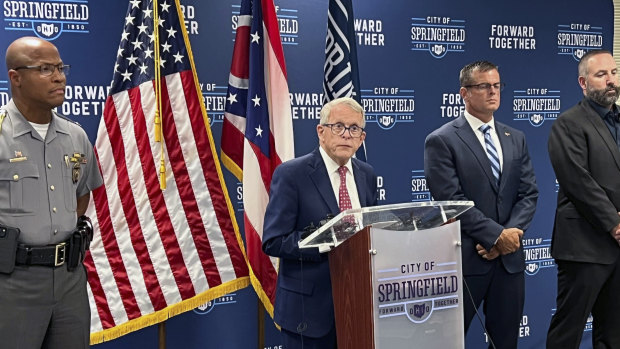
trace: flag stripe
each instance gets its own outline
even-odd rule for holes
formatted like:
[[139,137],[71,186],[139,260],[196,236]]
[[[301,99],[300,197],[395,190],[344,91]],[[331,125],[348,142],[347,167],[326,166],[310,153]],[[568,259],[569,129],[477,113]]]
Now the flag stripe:
[[[128,278],[128,273],[126,267],[122,258],[108,258],[110,261],[110,266],[114,271],[114,275],[125,309],[126,316],[130,319],[140,316],[140,311],[138,307],[133,288],[122,287],[119,285],[130,284],[133,279]],[[118,135],[117,141],[110,143],[111,149],[117,168],[116,174],[118,175],[118,164],[124,162],[124,157],[122,153],[124,149],[122,139],[120,136],[120,128],[116,113],[104,116],[106,123],[108,134]],[[121,255],[119,244],[127,243],[125,241],[116,239],[114,234],[101,235],[107,255]],[[117,220],[107,219],[100,226],[106,231],[113,231],[113,225]],[[119,215],[121,211],[121,207],[115,207],[118,209],[113,211],[109,210],[106,216]],[[123,178],[119,178],[115,183],[117,188],[119,182],[123,182]],[[130,109],[128,105],[123,104],[122,108]],[[106,187],[106,191],[113,190],[112,187]],[[113,106],[118,109],[118,104]],[[107,193],[106,197],[109,197],[109,193]]]
[[[129,94],[139,93],[141,97],[142,113],[134,113],[132,118],[127,121],[124,131],[129,134],[123,138],[135,141],[135,147],[130,149],[135,149],[137,160],[129,162],[133,166],[131,180],[132,186],[136,191],[134,195],[136,200],[140,205],[141,224],[145,232],[152,232],[146,236],[156,272],[161,285],[164,298],[158,302],[155,309],[160,310],[161,306],[165,306],[182,300],[181,295],[176,287],[164,287],[181,282],[176,278],[177,271],[173,271],[169,260],[168,253],[176,253],[168,248],[175,247],[166,245],[161,233],[160,219],[169,222],[170,218],[167,214],[167,207],[175,207],[166,202],[161,210],[156,208],[159,202],[156,198],[162,199],[162,195],[157,178],[158,168],[156,163],[161,153],[160,143],[154,143],[152,129],[146,126],[152,124],[155,107],[154,83],[149,81],[140,85],[138,89],[128,90]],[[133,127],[128,126],[131,120]],[[148,119],[146,115],[152,115]],[[125,94],[118,94],[119,97]]]
[[[107,195],[105,191],[105,187],[100,187],[92,192],[91,204],[87,209],[87,215],[91,218],[94,231],[99,231],[101,234],[94,234],[87,257],[84,262],[89,278],[89,287],[92,291],[93,297],[91,305],[91,309],[96,307],[99,318],[95,328],[106,326],[111,327],[115,326],[114,317],[111,310],[121,307],[117,286],[113,279],[114,275],[111,271],[110,264],[106,251],[103,245],[103,235],[106,235],[101,228],[101,224],[109,219],[110,215],[103,212],[107,209]],[[105,179],[106,172],[113,171],[114,165],[112,160],[111,166],[105,168],[101,168],[98,151],[105,148],[109,149],[109,143],[99,141],[108,139],[100,135],[105,134],[105,123],[100,123],[97,139],[101,147],[95,150],[95,155],[98,159],[100,171]],[[100,207],[93,213],[93,206]],[[92,318],[90,323],[93,324]]]
[[[87,284],[87,296],[89,300],[90,305],[91,321],[91,330],[94,329],[98,331],[102,330],[101,323],[93,292],[89,284]],[[91,268],[92,266],[92,259],[86,257],[84,263],[88,258]],[[92,281],[96,282],[98,281],[98,277]],[[101,288],[101,284],[98,284],[98,287]],[[101,301],[105,302],[105,298]]]
[[[191,119],[192,127],[195,139],[194,143],[198,149],[204,149],[197,152],[199,157],[202,168],[202,175],[207,191],[203,191],[202,196],[205,204],[199,206],[210,208],[207,212],[202,212],[202,217],[208,217],[208,214],[214,213],[217,221],[211,220],[205,222],[207,234],[217,233],[223,231],[234,231],[234,227],[230,218],[231,210],[226,206],[222,205],[215,207],[212,202],[225,202],[226,198],[222,185],[223,181],[217,171],[209,170],[217,167],[218,165],[214,160],[213,145],[209,143],[209,138],[201,137],[205,130],[205,120],[195,119]],[[224,245],[219,248],[215,258],[225,257],[226,269],[232,268],[234,273],[233,277],[240,277],[244,275],[248,275],[248,270],[244,255],[238,247],[239,243],[235,236],[231,234],[221,234],[215,239],[210,239],[210,241],[223,241]],[[195,85],[194,77],[190,73],[182,72],[181,75],[186,98],[190,107],[190,113],[198,113],[200,110],[200,105],[195,102],[200,100]],[[220,268],[220,271],[225,275],[227,273]],[[220,229],[211,229],[215,227]]]
[[[95,241],[91,248],[91,252],[97,272],[102,271],[99,277],[110,310],[109,315],[104,313],[101,319],[104,326],[114,326],[117,322],[124,322],[128,320],[126,310],[124,306],[124,300],[133,300],[135,304],[135,299],[132,292],[123,299],[122,290],[126,293],[131,290],[126,287],[121,287],[122,284],[117,279],[118,275],[117,270],[124,270],[124,266],[118,268],[117,265],[122,262],[118,249],[112,248],[116,245],[114,240],[110,212],[107,203],[108,202],[106,188],[99,188],[101,189],[93,192],[95,205],[97,208],[97,219],[96,226],[101,230],[101,241]],[[96,258],[97,256],[101,256],[101,263],[105,264],[105,268],[99,267]],[[97,242],[100,242],[102,249],[97,249]],[[127,284],[130,282],[125,278],[123,281]],[[112,239],[113,243],[109,243]]]
[[[162,98],[165,102],[163,105],[163,119],[166,144],[170,161],[179,193],[181,197],[181,201],[194,243],[198,249],[198,253],[207,277],[209,285],[216,285],[221,283],[213,258],[213,254],[209,243],[203,234],[204,230],[198,210],[198,206],[194,195],[184,157],[182,153],[183,149],[177,137],[177,129],[171,104],[177,102],[178,94],[171,101],[171,97],[168,93],[167,80],[178,78],[175,76],[162,81]],[[210,274],[209,271],[215,271]]]
[[[221,142],[221,149],[227,149],[226,156],[234,162],[234,164],[240,165],[240,170],[242,170],[243,160],[243,150],[244,132],[238,128],[229,120],[230,116],[226,115],[223,124]],[[238,178],[240,180],[242,179],[240,175],[233,172]]]
[[[246,244],[248,252],[248,258],[253,268],[253,272],[259,280],[273,280],[277,279],[277,272],[273,262],[270,257],[263,253],[255,253],[258,251],[262,251],[262,238],[254,228],[246,215],[244,214],[246,238]],[[264,291],[269,297],[271,303],[275,303],[275,289],[276,283],[264,283],[263,286]]]
[[[113,152],[119,154],[115,160],[118,178],[118,192],[120,196],[124,215],[119,216],[114,222],[118,226],[122,223],[123,227],[117,227],[117,231],[125,229],[129,231],[130,245],[128,240],[124,241],[124,250],[128,251],[133,248],[134,253],[126,253],[125,261],[130,275],[142,274],[144,278],[130,278],[142,313],[152,312],[154,306],[156,310],[165,307],[162,291],[154,271],[153,264],[149,254],[139,220],[132,188],[131,177],[128,171],[127,164],[134,164],[138,161],[136,152],[125,152],[125,149],[135,149],[135,134],[125,135],[129,130],[133,130],[132,117],[126,120],[118,119],[126,123],[123,134],[119,134],[116,142],[112,143],[112,147],[119,150]],[[142,107],[140,89],[129,90],[128,99],[131,105],[131,113],[126,113],[136,118],[144,118]]]
[[[265,29],[263,32],[269,34],[264,38],[274,45],[270,44],[264,47],[270,47],[273,51],[277,59],[279,66],[285,80],[287,75],[286,70],[283,49],[281,43],[279,29],[279,23],[275,10],[274,4],[272,0],[261,0],[263,20],[263,25]],[[286,89],[288,93],[288,87]],[[290,113],[290,107],[289,109],[289,115]],[[269,76],[269,74],[265,76]]]
[[[270,148],[275,150],[272,154],[272,173],[282,161],[279,159],[290,159],[294,158],[294,150],[293,129],[291,113],[291,105],[286,77],[286,70],[282,54],[282,46],[279,39],[272,44],[272,42],[268,36],[265,44],[266,66],[268,71],[266,88],[268,93],[270,112],[269,114],[271,134],[273,138],[270,139],[273,143]],[[279,52],[276,47],[280,48]]]
[[[144,142],[140,144],[146,147],[142,148],[138,145],[138,154],[141,155],[141,163],[148,165],[153,163],[153,158],[151,154],[149,157],[151,147],[145,133],[132,131],[135,125],[145,124],[144,115],[141,111],[141,94],[139,89],[132,89],[125,92],[121,92],[113,96],[114,103],[117,113],[106,120],[106,124],[114,126],[113,131],[109,130],[108,135],[116,163],[132,163],[126,161],[125,157],[118,153],[126,148],[124,139],[131,140],[139,138]],[[125,216],[121,214],[117,211],[112,220],[115,231],[128,231],[129,238],[136,233],[128,228]],[[140,177],[132,176],[133,181],[128,177],[123,177],[128,174],[117,170],[118,183],[127,183],[131,181],[135,187],[135,179]],[[179,272],[173,273],[177,283],[183,283],[187,282],[187,275],[180,272],[185,265],[178,266]],[[134,255],[135,251],[129,246],[122,251],[128,251],[123,254],[125,260],[130,260],[135,259]],[[153,188],[156,194],[161,194],[156,178],[152,184],[146,184],[146,188]],[[173,250],[174,244],[169,242],[170,245],[166,245],[169,250],[168,255],[176,258],[177,252]],[[133,284],[137,283],[138,278],[131,278],[132,289],[136,289]],[[165,303],[163,299],[155,304],[159,310],[164,304],[159,304],[160,302]],[[127,200],[127,197],[121,196],[120,204]],[[131,109],[127,109],[129,103],[133,104]],[[129,239],[118,239],[127,243]],[[140,273],[132,273],[131,276],[136,276]],[[145,309],[145,312],[153,312],[149,309]],[[151,283],[155,283],[157,281],[152,279]],[[122,130],[119,123],[123,124]],[[105,183],[112,184],[109,180]],[[152,170],[155,171],[154,165]]]
[[250,32],[249,21],[243,24],[240,18],[245,17],[246,21],[251,16],[240,16],[239,26],[237,28],[236,40],[240,40],[240,44],[234,46],[233,58],[231,65],[231,74],[237,78],[248,79],[249,75],[248,56]]
[[103,289],[98,273],[94,269],[94,263],[91,254],[89,253],[85,256],[84,264],[89,276],[89,285],[88,289],[90,290],[96,305],[96,308],[98,317],[98,321],[102,326],[108,327],[112,327],[115,325],[113,319],[104,290]]

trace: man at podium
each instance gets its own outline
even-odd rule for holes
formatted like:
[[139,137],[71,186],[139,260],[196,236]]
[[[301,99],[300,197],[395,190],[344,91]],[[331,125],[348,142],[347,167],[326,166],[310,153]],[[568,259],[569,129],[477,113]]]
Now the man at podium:
[[497,66],[487,61],[479,61],[466,65],[460,72],[460,94],[465,102],[465,114],[430,133],[425,142],[425,173],[431,194],[435,200],[474,200],[475,207],[460,215],[464,282],[464,318],[466,331],[483,300],[486,320],[486,329],[496,348],[517,348],[518,332],[524,304],[524,253],[521,244],[522,233],[528,228],[534,215],[538,194],[534,173],[528,152],[524,134],[497,121],[493,116],[500,104],[500,92],[503,88]]
[[346,209],[377,205],[376,176],[371,166],[352,157],[365,139],[365,120],[363,108],[352,98],[340,98],[327,103],[321,111],[320,124],[316,127],[320,147],[307,155],[283,163],[274,172],[270,190],[270,198],[265,215],[262,247],[266,254],[280,258],[274,313],[274,320],[281,328],[283,347],[288,349],[301,348],[336,348],[336,333],[328,257],[326,253],[320,254],[318,249],[299,249],[298,243],[311,224],[316,227],[329,215],[335,215]]

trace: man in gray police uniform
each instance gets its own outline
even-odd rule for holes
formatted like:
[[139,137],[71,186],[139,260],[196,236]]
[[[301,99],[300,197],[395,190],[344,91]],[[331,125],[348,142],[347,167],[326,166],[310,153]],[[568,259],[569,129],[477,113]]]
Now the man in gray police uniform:
[[[84,214],[88,205],[91,191],[103,184],[92,147],[83,128],[51,111],[63,103],[68,65],[64,65],[56,47],[47,41],[32,37],[22,37],[10,44],[6,52],[6,62],[11,89],[12,98],[0,111],[0,255],[0,288],[0,342],[3,348],[89,348],[90,311],[86,287],[87,275],[81,262],[88,244],[81,229],[76,229],[77,218]],[[5,257],[15,252],[16,258]],[[18,228],[21,232],[17,235],[13,228]]]

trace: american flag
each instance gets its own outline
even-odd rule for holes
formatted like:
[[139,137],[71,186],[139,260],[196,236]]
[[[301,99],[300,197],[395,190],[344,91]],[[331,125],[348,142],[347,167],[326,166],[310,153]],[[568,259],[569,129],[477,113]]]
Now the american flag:
[[256,292],[269,314],[273,317],[273,306],[277,276],[277,260],[268,256],[261,251],[264,213],[269,199],[269,189],[273,172],[279,163],[294,158],[293,130],[285,63],[273,0],[242,0],[241,4],[231,68],[222,137],[222,162],[243,184],[244,222],[247,253],[251,269],[250,274],[252,283]]
[[[105,185],[94,192],[87,214],[91,217],[96,231],[91,250],[85,261],[89,277],[88,293],[91,307],[91,343],[98,343],[162,321],[169,317],[194,308],[208,301],[249,285],[249,273],[230,200],[222,185],[222,175],[197,80],[192,54],[178,1],[161,0],[154,10],[152,1],[131,0],[129,4],[116,61],[112,85],[99,126],[95,147]],[[161,122],[162,142],[155,142],[155,117],[157,105],[155,71],[156,43],[159,43],[161,78]],[[160,189],[159,176],[163,153],[166,189]],[[154,18],[158,18],[159,38],[153,34]]]
[[[342,97],[351,97],[361,104],[361,96],[357,58],[357,54],[354,25],[353,9],[351,0],[329,0],[328,13],[328,23],[326,39],[326,57],[324,65],[323,96],[323,103],[325,104],[332,100]],[[364,143],[356,153],[356,158],[366,162],[366,149]]]

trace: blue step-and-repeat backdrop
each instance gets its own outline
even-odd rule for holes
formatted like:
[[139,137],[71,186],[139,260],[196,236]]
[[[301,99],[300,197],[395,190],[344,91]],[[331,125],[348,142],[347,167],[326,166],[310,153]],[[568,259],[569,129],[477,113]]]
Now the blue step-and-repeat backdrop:
[[[379,176],[380,204],[430,200],[423,169],[423,142],[428,133],[458,116],[465,109],[459,95],[458,72],[464,64],[484,58],[499,65],[502,79],[506,83],[501,106],[494,117],[526,133],[540,192],[537,211],[532,225],[524,237],[526,260],[526,303],[520,330],[520,348],[543,348],[549,321],[555,310],[556,268],[549,251],[557,188],[556,180],[547,155],[547,138],[551,125],[560,113],[575,104],[582,97],[577,82],[577,61],[587,50],[599,48],[612,49],[613,0],[492,1],[488,0],[463,1],[353,0],[363,103],[367,113],[367,157]],[[93,143],[112,73],[128,3],[124,0],[58,0],[42,1],[2,0],[2,31],[0,47],[5,48],[18,36],[35,35],[50,40],[58,47],[64,62],[73,65],[61,111],[85,127]],[[287,67],[297,156],[305,154],[317,146],[315,127],[318,121],[321,100],[327,9],[327,0],[275,0]],[[230,62],[240,0],[183,0],[182,4],[200,81],[215,140],[219,144]],[[168,348],[256,348],[258,311],[256,296],[250,287],[166,321]],[[100,348],[153,348],[157,346],[157,325],[96,346]],[[225,174],[231,198],[240,217],[242,197],[241,186],[229,172]],[[469,348],[486,347],[483,330],[475,322],[466,340]],[[264,348],[281,348],[278,333],[267,316]],[[0,71],[0,104],[7,103],[9,95],[6,71]],[[591,348],[591,321],[584,328],[583,348]],[[52,3],[48,11],[34,12],[39,3]]]

